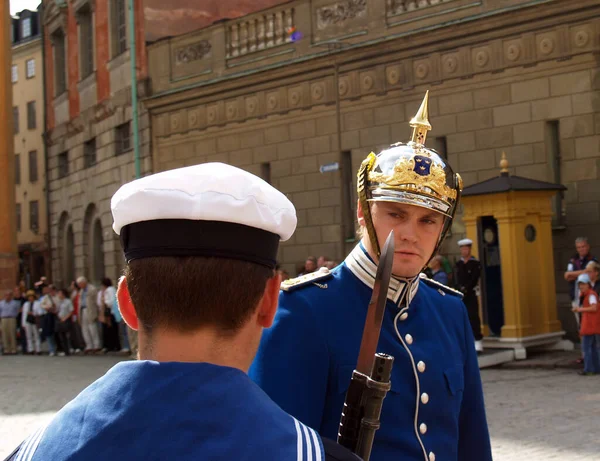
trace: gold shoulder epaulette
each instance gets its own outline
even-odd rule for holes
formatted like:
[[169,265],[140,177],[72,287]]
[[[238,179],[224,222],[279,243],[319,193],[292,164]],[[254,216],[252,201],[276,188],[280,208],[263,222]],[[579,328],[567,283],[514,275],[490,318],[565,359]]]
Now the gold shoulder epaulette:
[[428,278],[426,274],[420,273],[420,279],[424,282],[430,286],[438,290],[444,297],[446,292],[451,295],[459,297],[461,299],[464,297],[463,293],[459,291],[449,287],[435,280]]
[[327,288],[326,284],[318,283],[321,281],[325,280],[329,278],[333,275],[329,269],[323,267],[317,271],[294,278],[283,281],[280,288],[282,290],[287,292],[292,291],[301,287],[308,286],[309,284],[313,284],[323,289]]

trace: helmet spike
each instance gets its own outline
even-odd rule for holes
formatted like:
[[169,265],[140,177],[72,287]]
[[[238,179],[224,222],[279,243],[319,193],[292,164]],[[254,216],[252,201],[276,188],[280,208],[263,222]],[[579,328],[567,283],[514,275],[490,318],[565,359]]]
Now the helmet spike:
[[432,129],[431,125],[428,119],[428,98],[429,92],[428,89],[424,98],[416,115],[410,120],[410,125],[413,129],[412,137],[411,142],[413,142],[420,145],[424,145],[426,140],[427,132]]

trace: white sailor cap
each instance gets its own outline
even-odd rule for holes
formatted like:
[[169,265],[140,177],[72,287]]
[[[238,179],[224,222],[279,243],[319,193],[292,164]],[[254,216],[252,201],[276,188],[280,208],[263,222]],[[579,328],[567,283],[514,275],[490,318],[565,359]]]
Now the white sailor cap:
[[459,247],[464,246],[471,246],[473,243],[474,242],[470,239],[466,238],[458,241],[458,245]]
[[238,168],[222,163],[206,163],[158,173],[125,184],[112,196],[111,207],[114,221],[113,228],[120,238],[127,262],[137,259],[160,256],[208,256],[244,260],[275,268],[279,241],[288,240],[295,230],[297,222],[295,208],[286,196],[263,180],[252,174]]

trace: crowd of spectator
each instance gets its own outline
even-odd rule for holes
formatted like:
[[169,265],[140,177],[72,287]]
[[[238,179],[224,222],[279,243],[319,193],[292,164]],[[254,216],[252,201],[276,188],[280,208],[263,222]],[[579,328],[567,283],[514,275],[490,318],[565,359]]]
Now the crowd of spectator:
[[58,288],[48,281],[46,277],[42,277],[31,289],[27,290],[23,281],[12,290],[7,290],[0,302],[0,314],[2,327],[1,342],[3,355],[25,354],[31,355],[68,356],[72,354],[105,354],[109,352],[135,356],[137,352],[137,333],[127,327],[119,312],[115,286],[109,278],[103,278],[99,289],[89,283],[85,277],[80,277],[67,288]]

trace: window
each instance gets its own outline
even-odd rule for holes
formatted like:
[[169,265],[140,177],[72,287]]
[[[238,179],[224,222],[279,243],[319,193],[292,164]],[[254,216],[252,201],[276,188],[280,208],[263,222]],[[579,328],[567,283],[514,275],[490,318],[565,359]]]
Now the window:
[[65,36],[62,30],[59,30],[54,33],[52,37],[52,41],[54,50],[54,60],[55,96],[59,96],[66,91],[66,57]]
[[26,61],[26,78],[29,79],[34,77],[35,75],[35,61],[34,59],[30,59]]
[[[548,154],[550,170],[550,181],[558,184],[562,183],[561,159],[560,150],[559,121],[547,121],[545,129],[545,141]],[[553,227],[562,227],[565,223],[564,196],[564,191],[559,191],[553,198]]]
[[37,233],[39,229],[39,209],[38,202],[39,201],[35,200],[34,201],[30,201],[30,229],[35,233]]
[[58,157],[58,178],[62,178],[66,177],[69,173],[69,172],[68,150],[67,152],[60,153]]
[[81,78],[82,80],[91,75],[94,70],[94,60],[93,37],[93,26],[92,13],[88,4],[78,12],[79,22],[80,64],[81,70]]
[[265,181],[270,184],[271,184],[271,164],[269,163],[262,163],[261,166],[261,173],[260,177]]
[[126,12],[125,3],[126,0],[112,0],[112,46],[113,58],[123,53],[127,50]]
[[131,122],[126,123],[118,126],[116,129],[115,144],[116,142],[115,150],[115,154],[119,155],[131,149]]
[[36,103],[35,101],[31,101],[27,103],[27,125],[29,130],[37,129],[36,128]]
[[91,140],[84,143],[84,168],[88,168],[96,164],[96,142],[95,138],[91,139]]
[[31,36],[31,18],[24,18],[22,22],[22,38],[27,38]]
[[15,154],[15,184],[18,185],[21,183],[21,171],[20,158],[20,154]]
[[444,136],[438,137],[433,138],[431,144],[430,142],[430,147],[436,151],[443,159],[447,159],[447,143],[445,135]]
[[14,130],[14,134],[18,134],[19,132],[19,111],[18,106],[14,106],[13,109],[13,116]]
[[37,151],[35,150],[29,152],[29,181],[32,183],[37,182],[38,178],[38,172]]
[[22,204],[18,203],[16,205],[16,221],[17,231],[20,232],[21,230],[21,205]]
[[11,79],[12,83],[17,83],[18,81],[18,66],[16,65],[12,65],[11,72]]

